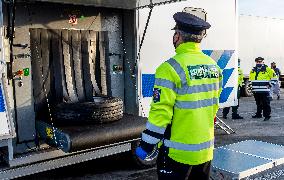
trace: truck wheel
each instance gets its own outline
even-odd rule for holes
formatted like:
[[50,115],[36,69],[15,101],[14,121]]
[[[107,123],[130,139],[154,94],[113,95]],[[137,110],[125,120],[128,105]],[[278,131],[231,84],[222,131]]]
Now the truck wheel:
[[139,146],[140,141],[141,140],[132,142],[131,147],[131,154],[136,165],[140,168],[148,168],[152,167],[156,165],[156,161],[158,156],[159,149],[157,148],[155,148],[153,152],[144,160],[140,159],[135,153],[136,148]]
[[86,122],[95,123],[105,123],[109,122],[116,121],[122,118],[123,114],[123,102],[121,99],[114,97],[94,97],[94,102],[69,103],[63,103],[58,105],[54,108],[53,113],[56,122],[62,124],[60,123],[70,124]]
[[247,79],[245,82],[244,89],[244,95],[245,97],[249,97],[253,96],[252,89],[251,81],[250,83]]

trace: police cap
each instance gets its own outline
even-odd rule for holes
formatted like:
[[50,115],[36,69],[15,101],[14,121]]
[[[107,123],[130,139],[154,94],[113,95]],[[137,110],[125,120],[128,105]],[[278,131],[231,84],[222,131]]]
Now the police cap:
[[188,33],[199,35],[201,34],[203,30],[209,29],[211,26],[209,23],[202,19],[196,16],[189,13],[183,12],[178,12],[174,14],[173,17],[176,23],[176,26],[172,29],[176,30],[180,30],[185,32]]
[[255,58],[255,61],[264,61],[264,58],[262,57],[259,57]]

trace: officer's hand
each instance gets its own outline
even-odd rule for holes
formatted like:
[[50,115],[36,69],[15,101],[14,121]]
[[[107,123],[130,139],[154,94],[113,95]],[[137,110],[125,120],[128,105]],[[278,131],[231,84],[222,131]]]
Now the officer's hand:
[[138,157],[143,160],[145,160],[147,156],[147,152],[146,151],[141,148],[143,147],[138,146],[135,151],[135,152],[137,156]]
[[139,146],[137,147],[135,152],[136,154],[140,159],[145,160],[147,156],[147,155],[151,154],[151,151],[152,153],[155,147],[155,145],[154,144],[150,144],[142,140],[141,139]]

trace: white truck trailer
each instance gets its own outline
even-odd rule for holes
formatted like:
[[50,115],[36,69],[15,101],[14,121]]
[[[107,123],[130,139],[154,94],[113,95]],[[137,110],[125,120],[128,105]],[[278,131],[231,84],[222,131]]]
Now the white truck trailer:
[[[238,25],[239,37],[238,35],[239,41],[238,45],[239,53],[239,58],[242,60],[240,66],[244,73],[245,77],[245,84],[243,90],[245,96],[251,96],[252,94],[250,86],[248,80],[248,76],[250,71],[255,65],[254,59],[260,56],[265,59],[264,63],[270,67],[270,63],[275,62],[282,73],[284,72],[284,51],[283,53],[284,45],[284,36],[282,32],[284,25],[284,19],[275,18],[269,17],[263,17],[247,15],[239,15],[239,27]],[[283,79],[283,76],[280,78]]]
[[[221,107],[231,106],[236,105],[237,101],[236,102],[237,66],[237,59],[238,55],[237,48],[237,18],[236,1],[224,1],[220,0],[212,2],[204,0],[203,1],[193,0],[191,1],[181,2],[162,6],[153,10],[148,32],[143,44],[141,55],[141,60],[142,88],[142,101],[145,106],[145,113],[147,116],[149,109],[151,100],[155,69],[164,61],[174,55],[174,49],[172,45],[172,36],[174,32],[171,30],[175,23],[172,17],[173,14],[178,11],[182,11],[186,7],[192,13],[207,20],[212,26],[207,32],[207,36],[202,40],[201,47],[202,51],[213,58],[223,70],[223,75],[224,77],[222,94],[220,99]],[[143,31],[149,9],[141,9],[139,12],[140,21],[142,26],[141,30]]]
[[[11,179],[119,153],[133,150],[139,141],[141,133],[144,129],[147,114],[149,110],[156,67],[175,53],[171,42],[173,33],[170,29],[175,25],[172,16],[175,12],[185,10],[207,20],[212,26],[208,31],[201,47],[204,53],[212,57],[223,70],[223,89],[220,99],[221,107],[236,105],[238,38],[238,29],[237,0],[189,0],[185,1],[149,0],[115,0],[111,1],[89,0],[54,0],[20,1],[15,5],[14,0],[0,2],[0,66],[0,146],[1,154],[0,179]],[[215,152],[216,157],[222,156],[223,151],[229,152],[228,159],[214,159],[214,174],[230,177],[242,177],[239,172],[231,173],[230,169],[224,169],[223,162],[231,158],[230,151],[225,148]],[[155,165],[156,151],[144,161],[133,156],[137,163],[143,166]],[[259,171],[255,170],[245,175],[246,177]],[[244,152],[239,155],[245,160]],[[234,168],[240,165],[232,164]]]

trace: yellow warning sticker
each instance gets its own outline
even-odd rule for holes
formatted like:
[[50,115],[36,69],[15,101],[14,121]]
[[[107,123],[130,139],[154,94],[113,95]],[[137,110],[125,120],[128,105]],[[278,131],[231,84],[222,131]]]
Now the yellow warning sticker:
[[53,132],[52,128],[48,127],[46,127],[46,136],[51,139],[53,139]]

